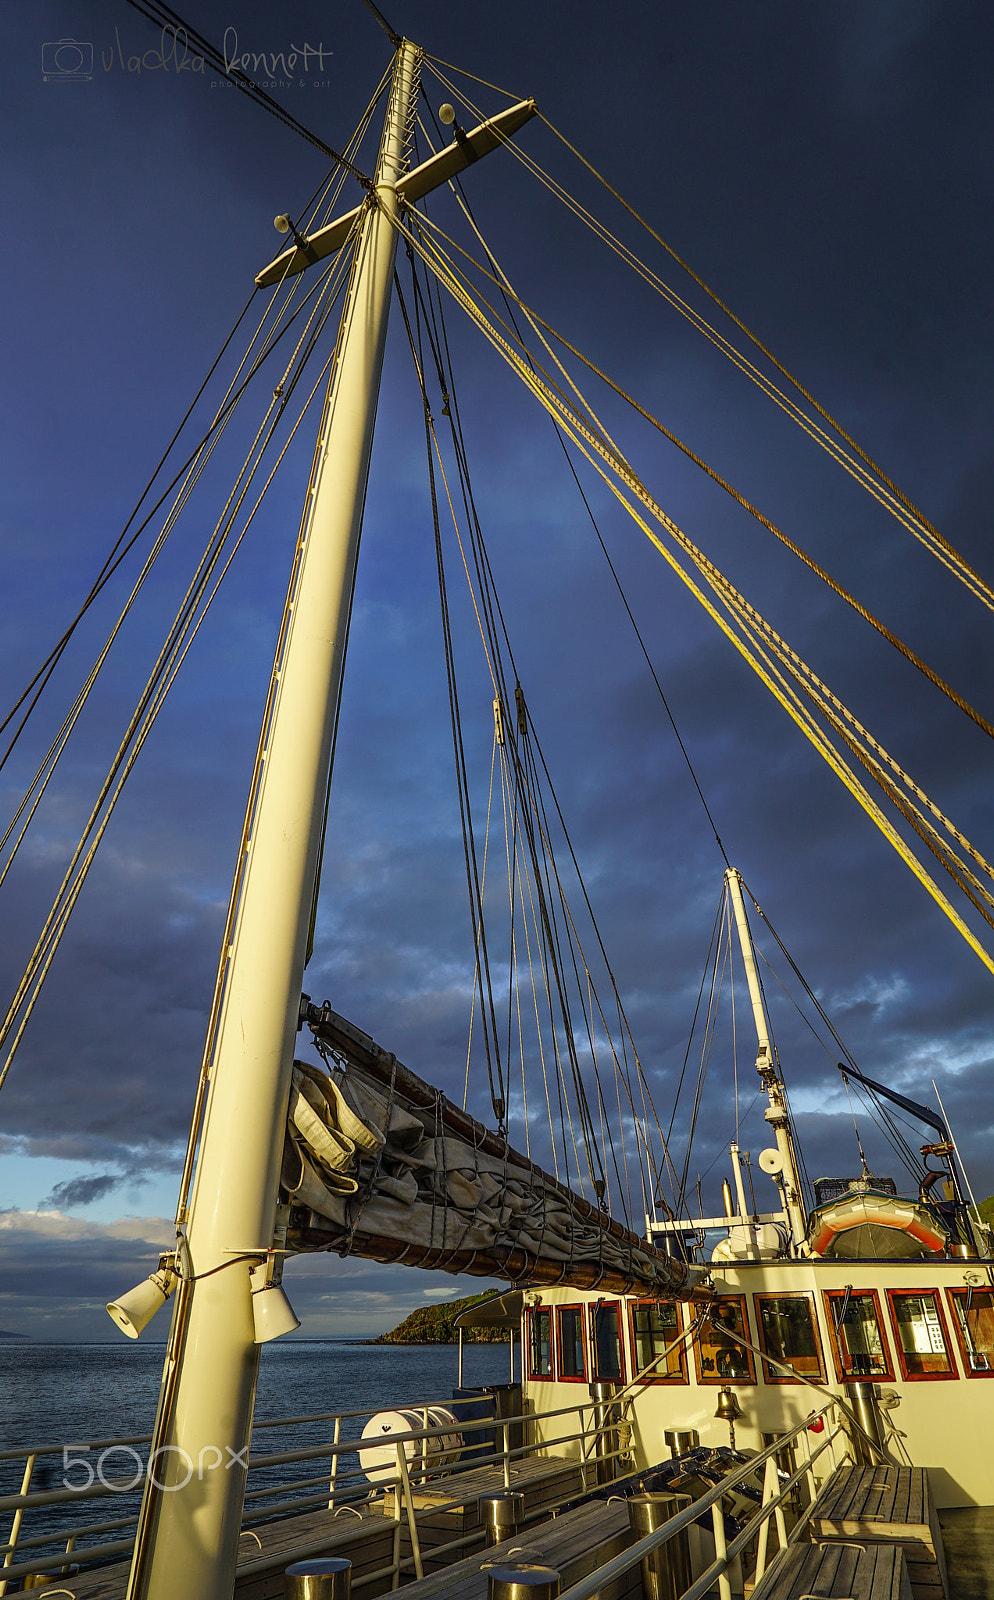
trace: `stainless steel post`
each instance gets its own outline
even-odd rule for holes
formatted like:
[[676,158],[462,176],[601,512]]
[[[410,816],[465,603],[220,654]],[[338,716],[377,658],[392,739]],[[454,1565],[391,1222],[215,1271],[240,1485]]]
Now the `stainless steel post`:
[[666,1429],[664,1433],[664,1442],[670,1450],[672,1459],[700,1448],[700,1435],[698,1431],[693,1429],[681,1430]]
[[862,1431],[854,1429],[852,1433],[852,1443],[855,1456],[859,1463],[874,1466],[886,1459],[883,1447],[883,1432],[875,1385],[870,1382],[853,1382],[846,1385],[856,1419]]
[[488,1577],[488,1600],[556,1600],[560,1593],[560,1577],[556,1570],[548,1567],[516,1565],[512,1563],[491,1568]]
[[507,1490],[500,1493],[481,1497],[479,1501],[479,1516],[485,1526],[488,1546],[493,1546],[515,1535],[524,1519],[524,1496],[521,1492]]
[[599,1485],[613,1481],[617,1475],[618,1425],[621,1419],[621,1410],[614,1398],[622,1388],[617,1382],[600,1380],[589,1385],[589,1392],[594,1405],[596,1480]]
[[[643,1558],[641,1565],[644,1600],[677,1600],[690,1587],[692,1580],[688,1533],[683,1529],[649,1556]],[[661,1527],[692,1501],[690,1495],[646,1493],[630,1497],[628,1501],[630,1525],[637,1541]]]
[[284,1581],[284,1600],[350,1600],[351,1588],[351,1561],[343,1558],[322,1558],[301,1561],[285,1568]]

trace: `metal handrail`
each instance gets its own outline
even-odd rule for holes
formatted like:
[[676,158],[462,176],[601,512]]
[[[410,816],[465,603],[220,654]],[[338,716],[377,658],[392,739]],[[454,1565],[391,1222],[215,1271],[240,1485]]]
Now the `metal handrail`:
[[[304,1414],[298,1416],[253,1419],[253,1433],[267,1428],[299,1426],[310,1423],[350,1419],[371,1416],[367,1407],[349,1411],[334,1411]],[[40,1455],[61,1454],[66,1441],[53,1443],[24,1445],[0,1450],[0,1462],[25,1458],[29,1454]],[[408,1401],[384,1402],[376,1410],[424,1410],[426,1406],[447,1408],[469,1402],[473,1397],[454,1399],[451,1395],[414,1403]],[[113,1446],[132,1445],[151,1442],[152,1433],[136,1436],[124,1436],[93,1440],[73,1440],[74,1448],[104,1449]],[[488,1419],[472,1418],[467,1420],[481,1423]],[[577,1406],[570,1406],[566,1410],[575,1410]],[[544,1416],[558,1413],[541,1413]],[[589,1406],[591,1401],[581,1402]]]
[[[139,1515],[79,1525],[67,1524],[21,1539],[21,1520],[26,1511],[138,1491],[134,1477],[102,1480],[77,1487],[30,1491],[30,1474],[26,1472],[21,1494],[0,1495],[0,1512],[13,1511],[14,1519],[6,1545],[0,1544],[0,1595],[6,1592],[8,1581],[35,1572],[65,1570],[70,1551],[77,1559],[73,1566],[104,1561],[131,1551],[131,1537],[73,1549],[78,1539],[135,1525]],[[400,1463],[404,1444],[437,1438],[440,1432],[502,1431],[504,1440],[503,1450],[487,1442],[463,1447],[461,1455],[478,1450],[481,1466],[502,1463],[507,1481],[511,1461],[532,1453],[533,1446],[509,1447],[510,1427],[577,1415],[581,1430],[542,1439],[542,1449],[586,1440],[596,1413],[592,1401],[578,1397],[576,1403],[539,1412],[521,1412],[505,1418],[485,1417],[461,1418],[448,1428],[411,1429],[390,1435],[390,1442],[398,1447],[398,1475],[377,1481],[374,1493],[396,1491],[411,1484],[450,1474],[458,1481],[459,1466],[466,1470],[465,1461],[439,1468],[428,1464]],[[361,1437],[341,1439],[341,1419],[370,1416],[367,1410],[321,1413],[289,1419],[272,1419],[257,1423],[256,1427],[296,1426],[334,1419],[336,1438],[316,1445],[250,1457],[248,1471],[331,1457],[336,1466],[339,1456],[355,1454],[364,1447]],[[301,1488],[328,1484],[325,1475],[288,1485],[277,1483],[246,1492],[259,1517],[291,1515],[328,1503],[328,1487],[321,1493],[266,1505],[259,1503]],[[89,1453],[149,1443],[150,1434],[0,1452],[0,1460],[36,1460],[38,1456],[64,1455],[65,1449]],[[16,1552],[69,1541],[59,1554],[20,1562],[13,1560]],[[366,1479],[361,1467],[336,1474],[335,1492],[341,1497],[343,1487]],[[411,1558],[401,1561],[393,1563],[397,1571],[411,1564]],[[456,1498],[441,1503],[442,1508],[463,1503]],[[449,1398],[436,1404],[448,1407],[454,1403]]]
[[815,1451],[809,1451],[808,1460],[789,1480],[778,1495],[761,1506],[726,1547],[721,1500],[725,1495],[809,1429],[813,1421],[824,1417],[837,1403],[832,1401],[726,1475],[708,1492],[655,1530],[564,1592],[560,1600],[595,1600],[599,1593],[700,1518],[709,1509],[712,1514],[717,1557],[682,1595],[679,1600],[702,1600],[717,1579],[721,1600],[729,1600],[731,1592],[727,1571],[746,1547],[754,1534],[773,1516],[801,1477],[811,1473],[813,1463],[840,1435],[846,1437],[841,1423],[837,1423]]

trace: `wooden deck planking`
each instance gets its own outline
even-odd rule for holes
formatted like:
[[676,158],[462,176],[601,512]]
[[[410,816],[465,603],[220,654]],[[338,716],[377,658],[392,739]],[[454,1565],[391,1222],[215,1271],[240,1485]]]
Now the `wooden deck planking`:
[[949,1567],[950,1600],[994,1600],[994,1506],[969,1506],[942,1509],[939,1516]]
[[808,1596],[826,1600],[912,1600],[912,1592],[902,1550],[898,1545],[881,1543],[865,1546],[842,1543],[828,1543],[814,1546],[800,1544],[788,1548],[787,1552],[753,1591],[752,1600],[801,1600]]
[[[393,1562],[394,1523],[391,1494],[386,1503],[380,1501],[347,1510],[341,1506],[336,1513],[323,1509],[268,1522],[255,1521],[241,1533],[239,1565],[235,1583],[235,1600],[283,1600],[283,1567],[304,1556],[339,1554],[353,1560],[353,1582]],[[478,1533],[474,1543],[482,1550],[485,1534],[479,1520],[478,1498],[504,1489],[503,1467],[498,1465],[455,1474],[414,1491],[416,1519],[426,1572],[444,1568],[450,1558],[444,1555],[432,1560],[432,1549],[468,1534]],[[511,1487],[525,1495],[525,1520],[547,1517],[549,1504],[583,1491],[579,1464],[550,1458],[532,1458],[510,1464]],[[123,1600],[130,1563],[120,1563],[67,1577],[52,1576],[38,1594],[59,1590],[77,1600]],[[390,1589],[389,1576],[359,1589],[364,1600],[371,1600]],[[410,1535],[405,1515],[401,1525],[402,1557],[411,1556]],[[272,1561],[272,1570],[252,1573],[242,1570],[263,1560]]]
[[[487,1553],[487,1563],[499,1565],[502,1560],[554,1567],[559,1572],[564,1590],[628,1547],[632,1541],[626,1505],[595,1503],[565,1514],[493,1547]],[[405,1600],[486,1600],[489,1569],[477,1558],[469,1558],[404,1589]],[[637,1564],[625,1578],[601,1591],[601,1600],[621,1600],[642,1595],[640,1572]]]
[[809,1525],[811,1540],[858,1540],[864,1543],[891,1542],[903,1548],[914,1600],[949,1600],[941,1533],[924,1468],[885,1466],[841,1468],[824,1487],[813,1509]]
[[[283,1568],[306,1551],[308,1555],[339,1554],[352,1560],[354,1579],[392,1563],[394,1524],[377,1513],[345,1518],[323,1510],[243,1530],[240,1540],[239,1566],[234,1591],[238,1600],[283,1600]],[[113,1565],[64,1577],[53,1576],[37,1593],[43,1595],[54,1590],[72,1595],[75,1600],[121,1600],[126,1590],[130,1563],[120,1562]],[[260,1561],[272,1562],[272,1571],[251,1573],[243,1569]],[[389,1587],[389,1579],[381,1585],[366,1585],[366,1595],[375,1596]]]

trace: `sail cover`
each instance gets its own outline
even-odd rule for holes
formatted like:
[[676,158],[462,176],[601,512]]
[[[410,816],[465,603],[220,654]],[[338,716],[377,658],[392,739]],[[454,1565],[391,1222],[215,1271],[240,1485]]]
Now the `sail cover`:
[[419,1078],[328,1007],[310,1009],[310,1022],[331,1070],[298,1060],[294,1066],[281,1184],[291,1207],[287,1245],[294,1251],[333,1250],[379,1260],[506,1279],[515,1284],[554,1285],[685,1299],[692,1298],[704,1271],[663,1254],[554,1179]]

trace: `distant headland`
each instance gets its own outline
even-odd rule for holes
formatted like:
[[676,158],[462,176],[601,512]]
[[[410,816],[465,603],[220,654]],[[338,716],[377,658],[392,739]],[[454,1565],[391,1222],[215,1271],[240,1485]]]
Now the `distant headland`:
[[[454,1326],[454,1320],[462,1311],[491,1296],[489,1292],[456,1300],[440,1305],[427,1306],[416,1309],[395,1328],[368,1342],[372,1344],[454,1344],[458,1342],[458,1331]],[[500,1327],[483,1327],[464,1329],[464,1342],[469,1343],[509,1342],[509,1329]]]

